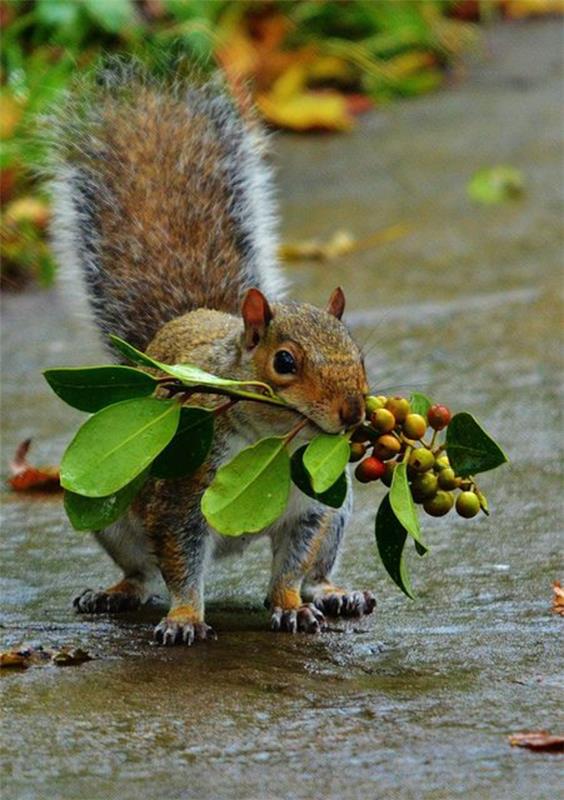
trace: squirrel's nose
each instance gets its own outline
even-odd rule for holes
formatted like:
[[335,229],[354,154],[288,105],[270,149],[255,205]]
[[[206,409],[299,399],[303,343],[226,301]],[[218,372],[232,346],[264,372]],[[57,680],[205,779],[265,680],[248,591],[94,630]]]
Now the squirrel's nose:
[[347,396],[343,402],[339,412],[340,419],[344,426],[348,428],[358,424],[363,421],[365,413],[363,399],[361,395],[351,395],[353,394]]

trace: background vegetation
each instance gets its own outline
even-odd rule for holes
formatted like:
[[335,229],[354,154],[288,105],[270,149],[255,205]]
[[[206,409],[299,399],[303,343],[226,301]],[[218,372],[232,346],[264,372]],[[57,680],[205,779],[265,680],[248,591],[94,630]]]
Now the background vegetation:
[[557,10],[555,0],[500,0],[494,3],[475,0],[299,0],[261,2],[257,0],[16,0],[0,3],[2,38],[0,137],[2,141],[0,195],[3,211],[0,231],[3,287],[18,288],[33,278],[48,285],[55,271],[46,240],[50,202],[36,175],[45,157],[36,134],[51,106],[55,104],[77,73],[89,69],[102,51],[133,53],[157,73],[195,63],[204,71],[222,67],[236,95],[242,81],[252,88],[259,111],[269,125],[298,132],[351,130],[357,114],[378,105],[431,91],[459,74],[459,55],[479,42],[476,25],[497,16],[512,17]]

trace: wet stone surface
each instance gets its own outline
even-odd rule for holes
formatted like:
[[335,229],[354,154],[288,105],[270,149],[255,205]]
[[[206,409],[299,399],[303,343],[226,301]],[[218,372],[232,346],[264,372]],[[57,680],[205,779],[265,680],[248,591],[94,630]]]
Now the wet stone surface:
[[[488,520],[428,520],[429,558],[409,558],[419,599],[414,604],[398,593],[376,561],[373,535],[374,488],[361,488],[338,575],[352,587],[375,589],[380,605],[368,620],[335,624],[329,632],[314,637],[273,635],[262,603],[269,567],[267,544],[261,541],[241,560],[215,566],[208,585],[209,621],[219,633],[218,641],[188,649],[159,649],[149,642],[159,609],[87,620],[72,613],[71,598],[84,587],[104,585],[114,577],[113,568],[89,537],[71,533],[59,499],[3,495],[2,644],[81,645],[97,660],[64,670],[51,665],[3,675],[3,786],[6,797],[29,798],[239,798],[263,800],[270,798],[553,798],[562,782],[562,758],[509,748],[506,735],[523,729],[558,729],[561,695],[561,619],[550,614],[551,582],[562,573],[558,432],[557,349],[553,344],[559,320],[559,212],[562,188],[559,176],[560,97],[557,23],[547,22],[493,30],[489,37],[490,56],[457,87],[372,114],[348,137],[279,138],[277,146],[285,238],[300,239],[346,227],[359,236],[402,221],[410,232],[396,241],[327,265],[297,265],[290,270],[296,297],[321,303],[338,282],[347,288],[350,327],[365,347],[375,390],[420,388],[453,407],[472,409],[510,453],[512,465],[482,478],[494,512]],[[63,288],[4,298],[4,464],[20,439],[33,435],[36,460],[55,463],[81,417],[52,396],[38,373],[44,365],[98,363],[105,357],[84,322],[73,318]],[[505,162],[524,170],[528,192],[521,202],[491,209],[474,208],[465,197],[465,183],[477,168]]]

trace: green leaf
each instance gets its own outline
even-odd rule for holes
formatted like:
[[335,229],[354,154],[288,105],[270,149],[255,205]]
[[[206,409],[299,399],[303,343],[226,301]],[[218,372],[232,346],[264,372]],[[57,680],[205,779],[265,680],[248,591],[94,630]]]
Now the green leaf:
[[396,516],[391,506],[389,492],[383,499],[377,512],[375,530],[377,548],[384,567],[397,586],[410,598],[414,598],[404,556],[404,549],[407,537],[407,532]]
[[407,465],[404,461],[395,468],[393,475],[392,484],[390,492],[390,504],[395,515],[402,526],[409,533],[419,546],[418,551],[420,555],[428,549],[421,537],[418,514],[413,500],[407,477]]
[[107,407],[96,413],[80,428],[64,454],[61,466],[61,483],[64,488],[88,497],[104,497],[114,493],[128,484],[147,467],[172,439],[177,429],[180,415],[180,405],[175,401],[146,397],[127,400]]
[[169,365],[159,361],[138,350],[117,336],[110,335],[110,339],[116,348],[129,359],[137,363],[156,369],[169,375],[189,386],[202,386],[210,389],[217,388],[233,390],[233,394],[243,396],[252,396],[252,393],[243,392],[242,387],[255,387],[268,396],[271,402],[286,406],[285,402],[276,396],[273,389],[268,384],[258,381],[241,381],[222,378],[214,375],[192,364],[179,364]]
[[307,446],[303,458],[303,463],[311,478],[313,488],[316,493],[323,493],[333,486],[346,467],[350,456],[350,443],[346,436],[321,433],[312,440]]
[[214,415],[211,411],[197,407],[183,407],[181,411],[180,420],[176,434],[172,440],[157,457],[150,468],[153,476],[164,479],[173,479],[183,477],[194,473],[204,462],[211,448],[214,432]]
[[468,195],[474,202],[484,205],[495,205],[520,197],[524,191],[524,179],[521,171],[511,166],[503,165],[496,166],[482,169],[475,173],[469,182],[467,188]]
[[426,418],[428,411],[432,404],[432,402],[430,398],[424,394],[419,392],[413,392],[409,400],[412,414],[413,413],[419,414]]
[[98,531],[106,528],[118,519],[126,512],[146,481],[148,476],[147,468],[131,482],[114,494],[103,497],[86,497],[66,490],[64,496],[64,504],[67,515],[74,529],[78,531]]
[[125,28],[131,25],[137,21],[134,5],[130,0],[81,0],[88,14],[95,23],[106,32],[113,34],[123,33]]
[[259,532],[276,520],[285,510],[288,500],[291,480],[290,473],[290,461],[285,439],[278,437],[270,437],[262,440],[250,447],[244,449],[231,461],[219,469],[214,480],[203,495],[201,506],[205,518],[218,532],[227,535],[239,535],[245,533]]
[[291,461],[291,476],[294,483],[304,494],[324,504],[333,508],[340,508],[344,503],[348,489],[346,473],[342,472],[336,482],[328,489],[325,492],[317,493],[313,490],[310,477],[303,463],[303,458],[307,445],[303,445],[292,454]]
[[150,395],[155,390],[156,380],[146,373],[134,368],[123,366],[97,366],[82,368],[57,368],[44,370],[44,377],[57,395],[72,407],[89,412],[95,412],[109,405],[134,397]]
[[457,475],[465,477],[496,468],[508,460],[506,455],[497,444],[484,430],[473,416],[466,412],[462,412],[455,415],[446,429],[446,449],[452,467]]

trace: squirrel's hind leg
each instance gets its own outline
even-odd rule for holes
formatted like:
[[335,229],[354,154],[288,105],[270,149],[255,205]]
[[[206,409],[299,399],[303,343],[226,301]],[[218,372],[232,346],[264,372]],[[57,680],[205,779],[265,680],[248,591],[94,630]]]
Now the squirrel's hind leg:
[[73,605],[79,613],[93,614],[100,613],[118,613],[135,609],[150,599],[158,577],[158,564],[149,546],[149,542],[140,520],[131,512],[108,528],[94,534],[98,542],[123,572],[123,577],[115,584],[103,590],[86,589],[74,599]]
[[344,589],[335,585],[330,578],[338,556],[345,528],[351,513],[351,498],[349,492],[349,499],[341,509],[334,511],[328,508],[318,539],[314,557],[302,585],[301,593],[303,600],[310,602],[326,616],[359,617],[373,612],[377,602],[372,592]]

